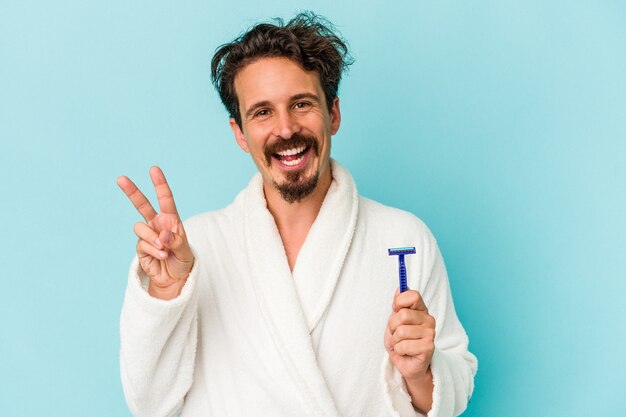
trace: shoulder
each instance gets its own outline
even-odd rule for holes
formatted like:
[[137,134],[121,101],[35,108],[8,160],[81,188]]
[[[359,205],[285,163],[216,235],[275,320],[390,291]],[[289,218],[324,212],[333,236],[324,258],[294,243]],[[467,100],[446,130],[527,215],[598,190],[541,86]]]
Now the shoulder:
[[221,209],[209,211],[197,214],[187,219],[183,222],[188,238],[191,243],[204,241],[210,238],[211,240],[226,238],[240,232],[238,229],[242,227],[242,209],[239,198],[238,198],[229,205]]
[[434,259],[438,251],[436,239],[425,223],[417,216],[407,211],[385,205],[367,198],[359,196],[359,223],[362,230],[366,230],[369,237],[374,238],[388,247],[393,247],[412,246],[418,248],[426,259]]
[[414,234],[422,235],[425,237],[434,239],[430,230],[422,220],[414,214],[404,210],[382,204],[373,200],[359,196],[359,215],[368,223],[368,227],[379,227],[390,230],[391,232],[402,231],[409,231]]
[[385,205],[366,198],[360,197],[359,218],[360,228],[359,232],[360,240],[366,240],[365,244],[373,247],[372,253],[386,252],[389,248],[414,247],[416,251],[414,256],[409,257],[407,265],[411,265],[410,270],[409,285],[423,293],[433,276],[433,271],[438,262],[442,260],[436,239],[427,226],[419,217],[407,211]]

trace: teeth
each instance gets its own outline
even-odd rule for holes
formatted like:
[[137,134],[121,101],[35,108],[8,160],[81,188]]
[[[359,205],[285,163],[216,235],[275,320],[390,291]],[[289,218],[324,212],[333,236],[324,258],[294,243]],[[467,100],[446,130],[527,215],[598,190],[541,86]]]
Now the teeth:
[[296,148],[276,153],[281,156],[289,156],[294,155],[300,153],[306,149],[306,147],[304,146]]
[[293,166],[297,165],[303,161],[304,157],[304,156],[301,157],[295,160],[289,161],[281,161],[281,163],[287,166]]

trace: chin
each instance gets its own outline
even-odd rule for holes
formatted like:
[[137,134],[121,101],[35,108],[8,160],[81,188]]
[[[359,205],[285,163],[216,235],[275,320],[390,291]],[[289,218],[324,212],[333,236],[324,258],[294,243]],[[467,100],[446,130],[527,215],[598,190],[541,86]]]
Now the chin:
[[316,171],[312,174],[307,175],[304,170],[296,170],[288,172],[283,175],[284,180],[280,182],[274,181],[273,183],[274,187],[285,201],[291,204],[300,202],[313,193],[317,187],[319,182],[319,171]]

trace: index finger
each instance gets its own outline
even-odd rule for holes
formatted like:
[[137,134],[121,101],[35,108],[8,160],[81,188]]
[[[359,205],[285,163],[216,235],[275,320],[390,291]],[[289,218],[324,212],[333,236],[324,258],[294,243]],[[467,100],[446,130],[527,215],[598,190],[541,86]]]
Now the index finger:
[[157,165],[150,168],[150,175],[155,188],[160,209],[162,213],[166,213],[178,215],[172,192],[162,171]]
[[120,176],[117,180],[118,185],[130,200],[146,221],[146,222],[150,222],[157,214],[147,198],[129,178],[125,176]]
[[408,290],[398,294],[394,297],[393,306],[394,311],[397,311],[403,308],[407,308],[415,310],[428,311],[426,306],[420,293],[414,290]]

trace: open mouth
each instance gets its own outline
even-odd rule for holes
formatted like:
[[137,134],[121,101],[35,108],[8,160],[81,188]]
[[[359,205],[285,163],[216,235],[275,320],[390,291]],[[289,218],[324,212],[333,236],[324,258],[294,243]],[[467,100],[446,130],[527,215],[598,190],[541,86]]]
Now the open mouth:
[[307,163],[309,158],[311,147],[309,146],[300,146],[273,154],[272,157],[281,165],[286,168],[292,168],[290,169],[299,168]]

